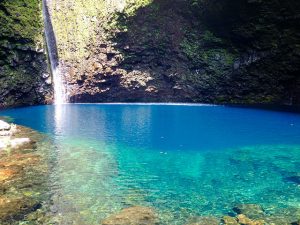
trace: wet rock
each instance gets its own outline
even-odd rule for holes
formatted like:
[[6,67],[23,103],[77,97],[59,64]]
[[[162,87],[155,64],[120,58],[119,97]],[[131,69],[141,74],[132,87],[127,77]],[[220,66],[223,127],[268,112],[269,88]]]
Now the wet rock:
[[248,218],[252,219],[256,219],[263,218],[265,215],[264,211],[262,207],[256,204],[238,204],[232,209],[238,214],[243,214],[247,216]]
[[26,196],[14,197],[11,198],[7,196],[3,196],[1,197],[0,198],[0,221],[22,219],[27,213],[32,212],[36,210],[41,206],[39,202],[31,198],[25,197]]
[[214,217],[194,217],[196,218],[192,218],[188,223],[185,224],[188,225],[219,225],[220,221],[220,220]]
[[107,218],[100,223],[103,225],[155,225],[159,224],[158,219],[153,209],[147,207],[135,206],[136,207],[132,207],[121,210],[120,212]]
[[6,131],[10,130],[11,127],[10,124],[1,120],[0,121],[0,131]]
[[222,222],[226,225],[239,225],[239,223],[238,223],[236,218],[234,217],[229,216],[225,216],[222,218]]
[[252,220],[245,215],[241,214],[240,213],[237,217],[239,223],[243,225],[265,225],[265,224],[264,220]]

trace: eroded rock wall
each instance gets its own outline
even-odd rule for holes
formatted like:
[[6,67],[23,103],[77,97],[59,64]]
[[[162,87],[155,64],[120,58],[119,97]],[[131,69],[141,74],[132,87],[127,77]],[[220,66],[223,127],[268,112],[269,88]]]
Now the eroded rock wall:
[[43,38],[43,25],[41,7],[41,0],[15,0],[13,1],[5,0],[0,1],[0,2],[0,107],[40,104],[51,102],[52,94],[52,89],[51,78],[47,63],[46,51]]
[[257,0],[230,1],[224,0],[207,1],[203,0],[108,0],[104,1],[88,0],[71,1],[53,0],[50,8],[57,40],[60,61],[64,68],[64,74],[68,83],[69,97],[71,102],[141,101],[179,101],[221,103],[256,103],[299,104],[300,99],[299,88],[299,40],[299,2],[290,0],[284,2]]
[[228,93],[227,97],[233,101],[240,100],[252,103],[266,102],[286,104],[300,104],[300,44],[300,32],[299,28],[300,20],[300,2],[296,0],[279,1],[277,0],[226,0],[200,1],[196,0],[195,10],[199,17],[213,33],[228,43],[226,48],[235,51],[238,57],[234,59],[234,65],[233,70],[228,80],[225,84],[224,89]]

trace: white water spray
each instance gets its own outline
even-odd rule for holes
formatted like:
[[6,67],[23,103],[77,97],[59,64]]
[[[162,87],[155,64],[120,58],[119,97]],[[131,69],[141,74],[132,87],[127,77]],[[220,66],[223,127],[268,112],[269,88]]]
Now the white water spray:
[[58,59],[55,36],[52,25],[50,15],[48,8],[48,2],[52,0],[43,0],[42,5],[43,3],[42,9],[43,7],[43,16],[44,20],[45,34],[47,46],[49,59],[50,61],[53,80],[54,86],[54,103],[57,104],[61,104],[66,103],[69,101],[68,100],[65,83],[63,78],[62,75]]
[[62,76],[60,72],[59,67],[52,69],[53,78],[54,86],[54,103],[56,104],[60,104],[67,103],[67,95],[65,89],[64,82],[62,78]]

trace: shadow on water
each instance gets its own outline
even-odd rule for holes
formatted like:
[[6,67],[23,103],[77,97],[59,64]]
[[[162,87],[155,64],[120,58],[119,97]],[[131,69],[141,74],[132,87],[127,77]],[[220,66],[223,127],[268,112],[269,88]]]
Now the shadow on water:
[[299,113],[300,113],[300,106],[288,105],[283,105],[265,104],[251,104],[247,105],[235,104],[228,104],[224,106],[236,108],[243,108],[256,109],[273,111],[282,112]]

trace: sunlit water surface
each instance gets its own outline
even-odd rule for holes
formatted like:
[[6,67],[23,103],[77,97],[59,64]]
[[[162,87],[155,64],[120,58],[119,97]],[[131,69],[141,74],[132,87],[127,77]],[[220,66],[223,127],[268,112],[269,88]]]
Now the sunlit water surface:
[[21,108],[1,111],[0,115],[11,116],[15,123],[31,127],[50,136],[55,144],[52,158],[54,166],[51,178],[52,206],[53,220],[65,224],[99,224],[99,221],[123,208],[137,205],[154,207],[158,213],[163,224],[184,224],[190,217],[205,215],[222,215],[229,212],[236,203],[253,203],[260,204],[270,211],[289,207],[300,208],[300,189],[298,184],[286,179],[300,172],[300,114],[261,110],[201,105],[133,105],[111,104],[71,104],[59,106],[42,106]]

